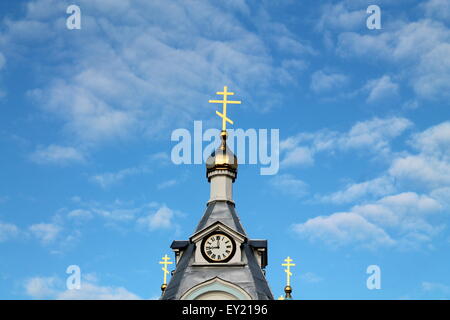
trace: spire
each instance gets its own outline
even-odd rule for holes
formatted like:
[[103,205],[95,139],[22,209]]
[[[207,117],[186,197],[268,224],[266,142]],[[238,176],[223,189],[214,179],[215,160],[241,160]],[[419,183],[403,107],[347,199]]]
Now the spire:
[[211,183],[209,203],[213,201],[228,201],[234,203],[232,199],[232,184],[235,180],[237,175],[238,162],[237,158],[227,146],[227,138],[226,123],[234,124],[232,120],[227,117],[227,104],[240,104],[242,101],[236,101],[228,100],[227,96],[235,94],[227,91],[227,86],[224,86],[223,92],[217,92],[218,95],[223,95],[223,100],[209,100],[209,103],[222,103],[222,112],[216,111],[217,115],[222,118],[221,144],[208,158],[206,162],[207,174],[207,180]]

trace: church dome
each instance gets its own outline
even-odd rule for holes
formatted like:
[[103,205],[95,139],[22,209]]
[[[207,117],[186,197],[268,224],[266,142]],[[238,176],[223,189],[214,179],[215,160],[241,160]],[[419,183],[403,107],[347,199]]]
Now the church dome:
[[236,173],[238,166],[238,162],[237,158],[233,153],[228,147],[226,143],[226,135],[222,134],[221,136],[222,140],[221,144],[208,158],[206,162],[207,173],[219,169],[226,169]]

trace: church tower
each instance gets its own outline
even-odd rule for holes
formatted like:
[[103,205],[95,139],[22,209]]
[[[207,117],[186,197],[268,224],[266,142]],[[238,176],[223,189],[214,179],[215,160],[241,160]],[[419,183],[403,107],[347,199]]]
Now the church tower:
[[161,299],[166,300],[271,300],[273,297],[265,276],[265,268],[267,264],[267,240],[250,239],[244,229],[235,210],[235,205],[232,195],[232,187],[237,177],[238,162],[236,157],[227,146],[227,139],[226,122],[233,123],[226,115],[226,103],[239,103],[226,100],[228,95],[233,95],[224,86],[224,91],[216,93],[224,96],[224,100],[209,100],[214,103],[223,103],[223,113],[216,112],[223,120],[221,136],[221,144],[209,157],[206,162],[206,176],[210,186],[210,197],[204,214],[189,240],[176,240],[172,242],[171,248],[175,254],[175,269],[168,284],[162,286],[163,293]]

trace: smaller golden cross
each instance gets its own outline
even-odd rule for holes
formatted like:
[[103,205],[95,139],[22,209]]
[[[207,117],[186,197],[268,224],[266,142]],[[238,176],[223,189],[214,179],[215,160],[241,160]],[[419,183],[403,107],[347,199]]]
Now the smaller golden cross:
[[169,274],[170,273],[168,269],[167,268],[168,265],[174,263],[172,262],[167,261],[170,260],[170,257],[167,256],[167,254],[161,259],[164,261],[160,261],[159,264],[163,264],[165,266],[161,268],[164,272],[164,279],[163,283],[164,285],[167,284],[167,274]]
[[285,259],[283,260],[287,263],[282,264],[282,266],[286,266],[287,267],[284,271],[286,272],[287,278],[287,286],[290,286],[290,276],[292,276],[292,273],[290,269],[291,266],[295,266],[295,264],[291,263],[293,261],[289,256]]
[[226,132],[226,122],[228,122],[233,125],[233,121],[227,117],[227,104],[241,104],[241,101],[237,101],[227,100],[227,96],[230,95],[234,95],[233,91],[232,93],[227,91],[227,86],[224,86],[223,92],[216,92],[217,95],[223,95],[223,100],[209,100],[209,103],[222,103],[223,105],[222,113],[218,112],[220,111],[216,111],[217,115],[222,118],[222,132]]

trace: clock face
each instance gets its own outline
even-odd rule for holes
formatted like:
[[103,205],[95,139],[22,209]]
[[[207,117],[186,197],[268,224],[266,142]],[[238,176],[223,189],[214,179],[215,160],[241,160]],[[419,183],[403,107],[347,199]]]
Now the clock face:
[[202,253],[205,259],[211,262],[225,262],[229,260],[234,255],[235,249],[235,242],[230,237],[223,233],[216,232],[206,237],[202,242]]

